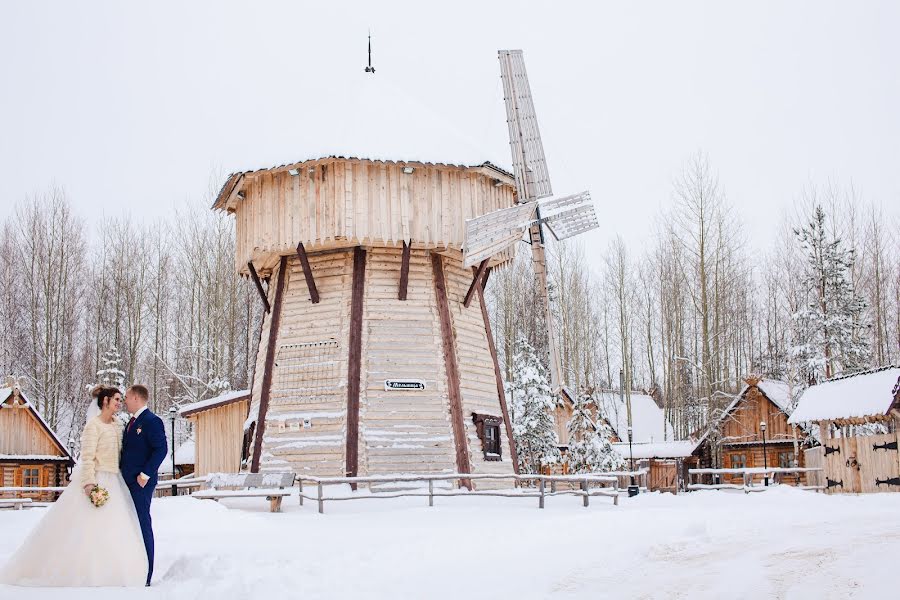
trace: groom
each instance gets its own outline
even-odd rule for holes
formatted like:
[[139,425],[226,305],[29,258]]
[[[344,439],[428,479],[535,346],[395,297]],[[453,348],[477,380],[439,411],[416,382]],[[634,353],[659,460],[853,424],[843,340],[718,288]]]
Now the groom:
[[152,576],[154,561],[154,542],[150,510],[150,505],[158,479],[157,472],[167,453],[167,444],[162,420],[147,408],[148,390],[144,385],[133,385],[126,390],[125,405],[131,417],[125,429],[120,462],[121,473],[129,489],[135,506],[141,529],[148,558],[149,568],[146,583],[149,587]]

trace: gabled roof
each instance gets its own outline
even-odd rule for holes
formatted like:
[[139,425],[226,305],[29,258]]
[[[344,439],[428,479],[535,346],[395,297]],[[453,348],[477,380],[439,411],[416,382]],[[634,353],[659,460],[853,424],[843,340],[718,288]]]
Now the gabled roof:
[[788,422],[794,424],[808,422],[871,417],[888,415],[892,408],[900,409],[900,367],[887,366],[880,368],[831,379],[810,387],[803,392],[796,409]]
[[37,409],[18,388],[10,388],[0,388],[0,405],[5,405],[14,395],[18,394],[18,396],[23,402],[23,406],[27,408],[36,419],[47,434],[58,448],[62,455],[69,460],[73,460],[65,444],[59,438],[55,432],[45,420]]
[[632,457],[636,459],[650,459],[657,458],[661,459],[680,458],[690,457],[700,442],[693,440],[676,440],[675,441],[644,443],[633,443],[630,448],[628,442],[616,442],[612,444],[613,448],[625,459]]
[[[730,415],[736,407],[744,398],[749,388],[753,385],[782,412],[787,416],[790,416],[790,407],[792,402],[791,387],[789,383],[783,381],[771,379],[749,379],[745,385],[715,422],[706,427],[698,441],[703,442],[715,426]],[[699,430],[692,435],[699,433]]]
[[[632,391],[631,396],[633,442],[643,443],[660,442],[674,439],[674,430],[671,424],[666,419],[663,411],[651,396],[643,393]],[[599,392],[595,397],[601,404],[600,408],[618,437],[623,441],[628,442],[628,417],[627,402],[620,400],[618,392],[612,391]]]
[[212,398],[182,406],[179,410],[180,416],[184,417],[188,417],[204,411],[225,406],[243,400],[248,400],[250,397],[250,391],[246,389],[228,392]]

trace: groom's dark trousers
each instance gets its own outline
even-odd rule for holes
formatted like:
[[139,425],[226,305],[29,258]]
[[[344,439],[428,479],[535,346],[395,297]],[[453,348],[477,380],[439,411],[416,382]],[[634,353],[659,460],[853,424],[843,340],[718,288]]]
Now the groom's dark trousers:
[[[162,420],[148,409],[142,412],[124,431],[120,466],[123,477],[130,491],[137,513],[148,558],[148,566],[147,585],[151,581],[154,563],[154,542],[150,509],[151,500],[158,480],[157,471],[167,453],[167,446],[165,432]],[[149,481],[142,488],[136,480],[141,472],[150,477]]]

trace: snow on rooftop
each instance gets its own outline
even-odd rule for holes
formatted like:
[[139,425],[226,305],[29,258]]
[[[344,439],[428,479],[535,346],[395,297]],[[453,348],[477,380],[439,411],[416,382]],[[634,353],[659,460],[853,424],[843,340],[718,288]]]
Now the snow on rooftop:
[[[664,417],[663,410],[659,408],[651,396],[641,393],[631,392],[633,441],[644,443],[671,440],[675,437],[672,425]],[[628,442],[628,413],[626,403],[620,400],[617,392],[602,392],[599,396],[603,412],[620,439]]]
[[792,401],[791,387],[789,383],[782,381],[770,379],[763,379],[758,382],[757,387],[774,403],[785,413],[789,413],[790,408]]
[[250,392],[247,388],[243,390],[237,390],[225,393],[215,397],[182,406],[179,409],[179,414],[182,415],[187,412],[190,412],[207,408],[232,401],[245,396],[249,396]]
[[814,421],[880,415],[886,414],[890,407],[900,383],[900,367],[890,367],[884,369],[830,380],[810,387],[800,397],[797,407],[789,419],[789,423],[795,424]]
[[[415,98],[416,90],[402,88],[409,85],[409,78],[403,73],[395,75],[388,72],[369,75],[361,71],[345,74],[329,83],[329,93],[298,98],[298,118],[304,119],[303,135],[296,141],[296,153],[290,156],[272,155],[267,148],[254,148],[252,165],[234,165],[245,172],[329,157],[355,158],[386,161],[419,162],[466,166],[480,165],[486,162],[501,165],[509,162],[509,151],[502,95],[493,94],[492,102],[484,104],[490,114],[474,115],[440,112],[425,97]],[[486,119],[497,122],[488,127],[484,125]]]
[[632,456],[636,459],[667,458],[683,458],[691,456],[697,445],[697,441],[683,440],[678,441],[643,443],[633,443],[630,450],[628,442],[622,442],[612,443],[613,447],[623,458],[628,459]]

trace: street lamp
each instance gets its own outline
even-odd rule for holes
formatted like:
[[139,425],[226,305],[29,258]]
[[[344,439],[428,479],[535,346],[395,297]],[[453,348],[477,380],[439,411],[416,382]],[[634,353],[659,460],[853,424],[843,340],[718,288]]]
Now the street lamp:
[[765,471],[764,476],[764,485],[768,487],[769,479],[767,469],[767,454],[766,435],[765,437],[766,429],[766,424],[765,420],[760,422],[760,427],[762,434],[763,441],[764,461],[764,467]]
[[628,493],[629,497],[636,496],[639,492],[639,487],[635,484],[634,473],[634,464],[632,443],[633,433],[633,428],[629,425],[627,428],[629,447],[630,461],[630,468],[631,472],[630,477],[630,484],[628,488]]
[[177,483],[175,482],[176,476],[175,451],[175,421],[177,413],[177,409],[174,406],[169,409],[169,414],[171,421],[171,429],[172,441],[171,445],[172,463],[172,488],[171,493],[172,497],[177,496]]

